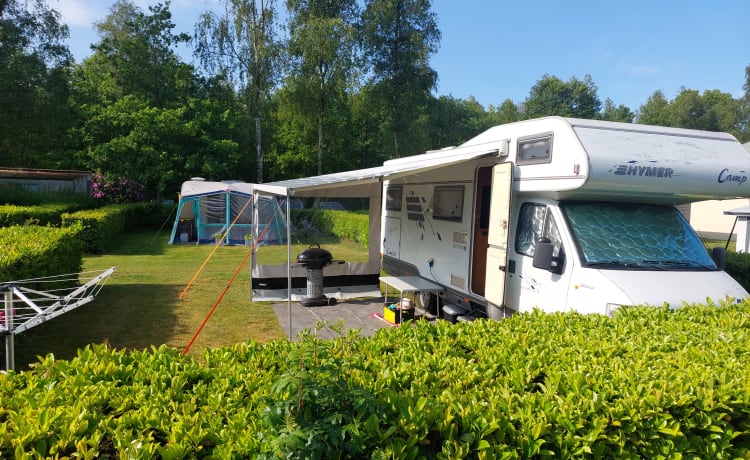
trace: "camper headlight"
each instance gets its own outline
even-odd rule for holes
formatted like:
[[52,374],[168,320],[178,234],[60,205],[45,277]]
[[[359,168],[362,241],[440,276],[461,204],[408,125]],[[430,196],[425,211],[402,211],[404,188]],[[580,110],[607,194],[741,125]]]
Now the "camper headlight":
[[613,315],[614,311],[623,306],[624,305],[612,303],[607,303],[606,306],[605,311],[606,315],[611,317]]

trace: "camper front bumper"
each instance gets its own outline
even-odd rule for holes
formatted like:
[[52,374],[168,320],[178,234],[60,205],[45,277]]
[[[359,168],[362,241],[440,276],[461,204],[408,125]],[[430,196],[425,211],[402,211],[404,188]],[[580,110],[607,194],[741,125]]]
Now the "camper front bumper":
[[615,310],[625,306],[625,305],[618,304],[612,303],[607,303],[606,306],[605,310],[605,314],[610,317],[614,314]]

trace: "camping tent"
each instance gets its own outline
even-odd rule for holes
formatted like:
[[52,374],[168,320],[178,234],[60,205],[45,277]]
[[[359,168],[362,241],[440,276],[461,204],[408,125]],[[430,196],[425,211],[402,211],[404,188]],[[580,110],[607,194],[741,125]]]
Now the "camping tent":
[[[205,243],[216,243],[216,236],[222,237],[224,244],[244,244],[245,236],[254,234],[253,217],[253,184],[237,181],[214,182],[194,179],[183,183],[172,232],[169,240],[169,244],[184,243],[200,244]],[[257,208],[258,235],[262,235],[260,243],[282,243],[286,241],[285,219],[277,200],[269,197],[260,197]]]

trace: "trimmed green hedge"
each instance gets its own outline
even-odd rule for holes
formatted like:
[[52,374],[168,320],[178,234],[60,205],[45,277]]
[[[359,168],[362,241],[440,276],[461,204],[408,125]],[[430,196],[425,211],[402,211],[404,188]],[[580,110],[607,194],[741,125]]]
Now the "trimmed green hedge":
[[0,228],[0,281],[23,280],[65,274],[77,273],[81,271],[83,264],[83,248],[78,235],[82,230],[80,224],[66,228],[31,226],[15,226]]
[[127,230],[142,228],[149,228],[158,229],[167,217],[172,208],[160,204],[145,203],[126,204],[110,205],[95,209],[62,214],[62,226],[69,226],[79,221],[83,228],[81,236],[86,252],[93,253],[102,253],[114,246],[120,234]]
[[411,327],[383,328],[373,338],[358,338],[355,331],[326,342],[309,331],[296,342],[249,343],[207,351],[200,361],[166,348],[130,352],[97,346],[80,351],[77,358],[63,362],[47,356],[30,371],[0,375],[0,457],[171,458],[479,459],[554,458],[749,458],[750,449],[750,303],[721,307],[693,306],[674,311],[662,308],[624,308],[611,317],[569,313],[517,315],[504,321],[478,320],[472,323],[416,322]]
[[749,292],[750,292],[750,254],[745,253],[727,252],[726,257],[726,264],[725,271],[731,276]]
[[334,235],[340,238],[352,240],[364,245],[369,244],[369,215],[365,213],[356,213],[348,211],[327,210],[317,209],[303,209],[299,210],[291,210],[291,218],[295,227],[302,230],[311,226],[320,233]]
[[98,209],[80,211],[73,213],[67,213],[62,215],[62,226],[70,226],[76,224],[82,226],[82,231],[80,237],[86,252],[91,253],[102,253],[113,247],[120,233],[124,232],[125,226],[125,218],[122,210],[114,206],[106,206]]
[[95,199],[89,195],[64,191],[49,190],[35,191],[28,190],[18,184],[0,184],[0,204],[9,204],[25,206],[66,203],[67,204],[75,204],[79,209],[95,207],[97,203]]
[[121,209],[125,218],[125,230],[142,229],[152,229],[157,230],[164,226],[170,229],[174,220],[174,215],[172,214],[176,209],[176,204],[165,205],[154,203],[133,203],[129,204],[116,205]]
[[73,212],[81,209],[81,205],[75,204],[48,204],[44,205],[21,206],[11,205],[0,205],[0,227],[6,227],[14,225],[39,225],[44,226],[48,225],[57,226],[61,225],[61,214],[66,213]]

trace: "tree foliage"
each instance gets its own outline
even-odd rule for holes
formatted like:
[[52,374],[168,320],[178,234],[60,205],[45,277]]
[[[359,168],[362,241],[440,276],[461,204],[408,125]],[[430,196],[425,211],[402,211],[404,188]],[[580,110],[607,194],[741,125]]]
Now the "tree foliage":
[[75,98],[82,122],[74,134],[80,145],[77,164],[104,174],[109,178],[125,177],[137,180],[158,198],[179,188],[181,182],[192,175],[220,176],[228,173],[237,162],[236,153],[237,142],[220,126],[224,123],[236,124],[236,118],[211,97],[222,92],[221,84],[209,87],[207,82],[197,79],[193,67],[180,61],[174,51],[174,46],[188,38],[185,34],[173,34],[169,3],[149,7],[150,14],[146,14],[127,0],[119,0],[112,8],[110,15],[98,25],[102,39],[94,48],[94,54],[76,71]]
[[734,100],[730,94],[721,92],[717,90],[708,90],[701,93],[696,90],[682,88],[677,96],[671,101],[667,100],[661,91],[657,91],[641,106],[637,123],[712,131],[719,131],[728,132],[744,142],[750,139],[747,130],[747,115],[743,108],[742,100]]
[[369,83],[375,96],[373,109],[378,111],[387,126],[392,142],[392,152],[397,157],[404,153],[415,154],[414,124],[426,107],[437,81],[437,74],[429,65],[429,56],[437,51],[441,35],[437,25],[435,13],[431,11],[431,0],[370,0],[366,4],[362,19],[362,40],[366,55],[370,59],[372,77]]
[[522,115],[517,104],[507,97],[498,108],[490,107],[490,112],[498,124],[508,123],[521,120],[522,119]]
[[470,138],[496,124],[491,113],[486,112],[484,108],[473,98],[462,100],[447,96],[442,96],[433,100],[428,107],[430,118],[427,135],[430,149],[437,149],[448,146],[458,145]]
[[745,70],[745,81],[743,88],[745,92],[743,97],[739,100],[740,108],[740,115],[739,128],[740,134],[739,139],[743,142],[750,142],[750,65],[748,65]]
[[601,107],[601,102],[597,93],[597,88],[590,75],[586,75],[582,81],[573,76],[567,83],[555,76],[546,74],[531,88],[530,93],[524,103],[524,118],[534,118],[553,115],[589,119],[597,118]]
[[[737,98],[715,89],[699,90],[683,87],[671,101],[658,89],[635,111],[600,95],[591,75],[563,80],[547,73],[531,86],[528,96],[520,102],[505,98],[500,105],[484,107],[476,100],[433,95],[438,75],[429,64],[441,38],[431,0],[284,0],[281,12],[277,0],[222,0],[223,13],[205,12],[191,37],[174,31],[169,2],[156,4],[144,12],[130,0],[119,0],[96,26],[101,39],[92,45],[93,54],[80,64],[73,63],[65,43],[69,32],[57,13],[42,0],[0,0],[0,165],[93,170],[111,179],[124,178],[142,183],[151,199],[177,192],[185,179],[198,175],[211,180],[236,179],[261,182],[376,166],[391,158],[460,144],[493,125],[552,115],[730,132],[742,142],[750,141],[750,64],[745,70],[744,96]],[[175,49],[189,44],[200,62],[198,69],[182,61]]]
[[209,11],[203,14],[196,28],[196,54],[207,69],[225,77],[235,85],[245,97],[247,112],[254,114],[257,161],[257,182],[263,182],[263,168],[262,123],[268,99],[280,73],[281,44],[278,40],[276,0],[222,0],[226,12],[221,16]]
[[672,121],[669,103],[662,91],[657,90],[650,96],[644,104],[640,107],[638,119],[638,123],[660,126],[671,126]]
[[605,101],[604,108],[601,114],[602,120],[630,123],[634,121],[636,115],[631,110],[631,109],[621,104],[615,107],[615,103],[608,97]]
[[65,133],[71,122],[71,111],[67,104],[69,72],[71,57],[65,41],[69,36],[67,25],[61,24],[59,12],[49,8],[44,0],[0,0],[0,157],[6,166],[22,166],[53,167],[55,162],[51,153],[60,153]]
[[290,14],[289,27],[290,37],[288,47],[290,69],[287,84],[290,96],[284,100],[292,103],[291,111],[309,120],[303,124],[316,131],[317,157],[317,174],[324,174],[323,159],[325,147],[332,147],[332,135],[338,134],[336,128],[341,125],[340,120],[336,118],[337,108],[346,104],[347,90],[352,86],[358,63],[358,54],[356,30],[358,15],[357,3],[353,0],[287,0],[287,8]]
[[113,87],[117,89],[117,93],[110,96],[131,95],[142,97],[157,108],[167,106],[179,97],[179,85],[192,77],[192,68],[180,62],[174,50],[175,45],[189,42],[189,37],[186,33],[174,34],[168,2],[149,7],[150,14],[145,14],[129,0],[119,0],[111,7],[111,13],[102,21],[95,25],[102,39],[94,48],[98,69],[106,73],[113,81]]

